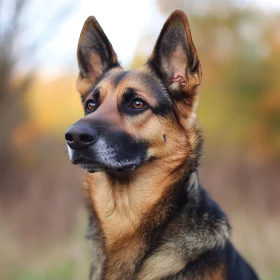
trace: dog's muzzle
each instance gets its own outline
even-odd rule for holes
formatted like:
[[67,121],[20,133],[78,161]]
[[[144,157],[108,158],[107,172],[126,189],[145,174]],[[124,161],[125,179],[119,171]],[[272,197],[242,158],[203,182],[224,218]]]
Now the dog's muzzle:
[[73,164],[78,164],[83,168],[91,172],[103,170],[133,170],[146,160],[147,160],[147,152],[148,144],[144,141],[137,140],[127,133],[123,131],[114,129],[107,123],[103,121],[98,121],[96,120],[92,121],[81,119],[70,127],[65,134],[65,138],[67,142],[69,157]]

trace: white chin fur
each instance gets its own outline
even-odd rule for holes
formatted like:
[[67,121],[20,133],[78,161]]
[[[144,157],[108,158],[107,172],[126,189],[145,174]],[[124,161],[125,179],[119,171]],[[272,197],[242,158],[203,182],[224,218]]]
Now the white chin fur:
[[109,145],[108,144],[105,139],[101,138],[95,143],[95,147],[98,161],[104,164],[105,166],[115,168],[122,168],[123,166],[132,165],[137,165],[140,163],[140,159],[137,157],[132,160],[121,160],[123,161],[116,160],[116,154],[118,151],[118,147],[113,147]]
[[73,151],[67,144],[68,155],[70,160],[72,161],[73,155]]

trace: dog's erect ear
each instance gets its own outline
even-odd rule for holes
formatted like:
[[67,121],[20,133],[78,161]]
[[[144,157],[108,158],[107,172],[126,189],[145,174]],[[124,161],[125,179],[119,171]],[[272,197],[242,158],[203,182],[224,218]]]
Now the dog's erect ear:
[[87,89],[89,87],[93,86],[101,75],[106,71],[115,66],[119,66],[118,60],[116,54],[113,49],[111,44],[104,32],[97,21],[94,16],[90,16],[85,22],[83,28],[81,32],[79,41],[78,46],[77,55],[80,72],[78,81],[77,86],[78,91],[83,95]]
[[192,40],[189,22],[184,12],[180,10],[175,10],[166,21],[162,29],[148,63],[161,77],[169,89],[172,99],[184,101],[184,103],[188,103],[188,105],[193,106],[196,99],[196,88],[201,82],[201,66],[198,57],[197,52]]

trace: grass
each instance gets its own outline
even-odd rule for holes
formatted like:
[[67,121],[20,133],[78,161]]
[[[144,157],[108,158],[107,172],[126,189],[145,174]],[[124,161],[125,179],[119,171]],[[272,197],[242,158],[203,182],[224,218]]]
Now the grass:
[[51,264],[42,269],[34,268],[24,269],[26,268],[20,268],[15,271],[5,272],[8,274],[2,279],[19,280],[70,280],[74,280],[75,270],[77,269],[71,262],[68,262],[64,263],[55,263]]

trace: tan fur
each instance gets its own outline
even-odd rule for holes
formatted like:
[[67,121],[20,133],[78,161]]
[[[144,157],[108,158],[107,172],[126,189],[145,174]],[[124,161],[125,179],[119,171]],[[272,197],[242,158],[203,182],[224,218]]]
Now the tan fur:
[[142,268],[138,276],[137,275],[137,280],[157,280],[171,274],[176,274],[186,266],[186,262],[179,256],[178,256],[177,252],[173,253],[169,250],[160,249],[154,254],[144,263]]
[[206,276],[205,280],[225,280],[226,278],[225,270],[225,266],[223,263],[221,264],[214,269],[210,274],[209,272],[209,276]]
[[89,78],[82,77],[80,74],[79,76],[76,83],[76,88],[81,95],[81,97],[85,97],[90,89],[91,89],[92,85],[92,83]]
[[156,162],[140,168],[136,171],[132,173],[130,181],[121,183],[119,182],[113,182],[106,174],[102,173],[87,174],[87,189],[90,199],[92,199],[94,207],[104,233],[107,250],[113,247],[114,243],[124,238],[127,238],[134,234],[140,224],[142,219],[160,199],[168,186],[171,184],[174,178],[169,176],[167,172],[163,172],[169,167],[164,165],[160,168],[161,162]]

